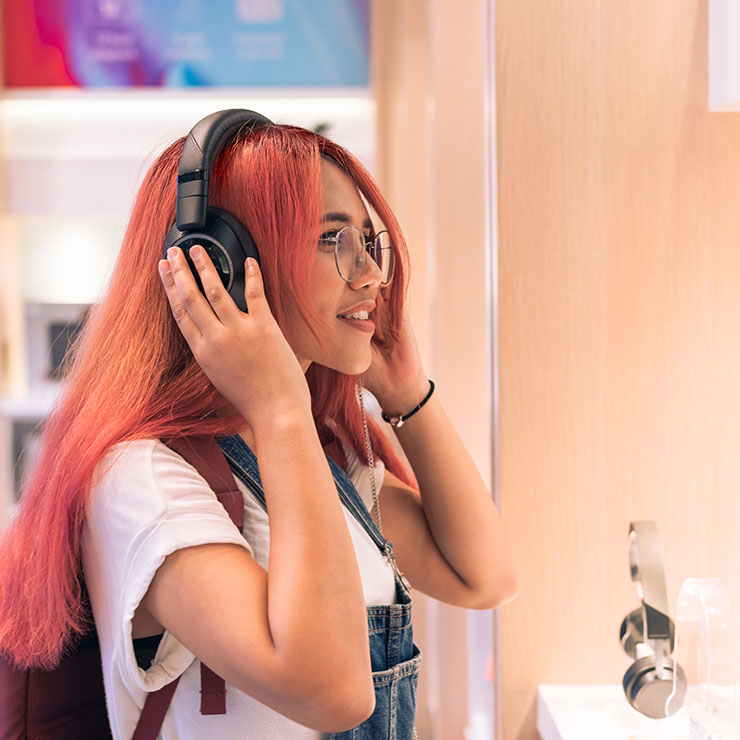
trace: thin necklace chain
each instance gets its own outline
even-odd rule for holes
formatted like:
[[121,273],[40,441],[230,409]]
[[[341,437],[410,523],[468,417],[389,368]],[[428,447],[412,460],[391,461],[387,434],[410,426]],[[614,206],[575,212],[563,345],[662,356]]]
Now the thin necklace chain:
[[374,460],[366,418],[361,380],[358,377],[357,389],[363,424],[363,428],[368,458],[368,463],[373,501],[373,509],[377,523],[378,529],[384,541],[384,552],[387,560],[392,567],[394,573],[403,583],[408,591],[411,587],[410,584],[398,567],[395,557],[392,543],[386,539],[383,533],[375,475],[374,472]]
[[[399,569],[397,565],[393,551],[383,534],[382,525],[374,472],[374,461],[371,443],[366,420],[361,381],[358,376],[357,389],[362,418],[364,435],[367,453],[371,487],[373,502],[373,509],[377,523],[378,529],[385,542],[385,556],[392,567],[394,572],[405,585],[408,590],[410,585]],[[413,730],[413,740],[418,740],[418,736],[415,724]]]
[[374,473],[374,459],[367,424],[363,396],[363,388],[360,380],[358,379],[357,389],[363,424],[364,436],[366,447],[370,477],[371,488],[373,500],[373,509],[380,533],[384,538],[376,486],[376,481]]

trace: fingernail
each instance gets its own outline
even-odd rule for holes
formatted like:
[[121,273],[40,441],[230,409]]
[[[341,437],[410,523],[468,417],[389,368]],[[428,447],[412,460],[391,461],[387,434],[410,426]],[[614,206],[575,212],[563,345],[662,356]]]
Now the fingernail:
[[257,264],[256,260],[252,257],[248,257],[247,260],[248,265],[248,269],[250,272],[254,272],[256,268]]
[[198,245],[194,245],[189,251],[192,259],[200,260],[204,255],[204,251],[202,247]]
[[167,259],[174,259],[177,257],[178,251],[177,247],[170,247],[167,252]]
[[167,275],[170,271],[169,265],[167,261],[165,260],[161,260],[158,265],[160,273],[163,275]]

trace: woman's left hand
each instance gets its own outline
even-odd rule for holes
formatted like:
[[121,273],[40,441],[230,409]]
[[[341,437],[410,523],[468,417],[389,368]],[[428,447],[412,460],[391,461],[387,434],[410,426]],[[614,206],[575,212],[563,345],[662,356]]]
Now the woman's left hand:
[[411,324],[407,302],[404,307],[399,341],[388,351],[382,351],[375,344],[371,344],[372,360],[370,367],[363,375],[363,385],[375,396],[384,412],[390,416],[405,414],[423,399],[429,390],[429,382],[423,368],[417,343]]

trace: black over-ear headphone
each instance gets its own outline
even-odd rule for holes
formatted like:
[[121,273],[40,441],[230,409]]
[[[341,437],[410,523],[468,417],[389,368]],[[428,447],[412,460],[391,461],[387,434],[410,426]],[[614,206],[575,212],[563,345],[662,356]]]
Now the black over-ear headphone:
[[163,255],[173,245],[181,248],[196,279],[199,289],[203,290],[197,271],[190,258],[189,249],[198,243],[206,250],[218,272],[224,286],[239,308],[246,313],[244,264],[248,256],[261,261],[253,239],[247,228],[232,214],[222,209],[208,206],[209,180],[211,166],[224,145],[245,128],[253,128],[273,124],[269,119],[253,111],[242,109],[230,109],[213,113],[200,120],[190,131],[185,141],[179,163],[177,195],[176,220],[165,236]]

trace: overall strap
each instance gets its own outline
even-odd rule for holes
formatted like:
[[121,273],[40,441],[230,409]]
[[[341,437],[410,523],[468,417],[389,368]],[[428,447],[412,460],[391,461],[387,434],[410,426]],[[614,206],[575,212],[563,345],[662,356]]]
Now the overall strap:
[[382,535],[350,477],[332,458],[327,455],[327,459],[342,501],[377,545],[380,550],[384,552],[386,539]]
[[267,507],[265,495],[261,485],[261,480],[256,457],[241,436],[234,435],[226,438],[217,438],[217,442],[233,474],[243,482],[263,510],[267,513]]
[[[238,435],[219,439],[217,441],[228,462],[234,475],[241,480],[252,493],[262,508],[267,511],[266,501],[260,478],[256,456],[242,438]],[[347,474],[330,456],[326,455],[341,501],[373,540],[381,552],[385,553],[385,541],[353,483]]]
[[[243,498],[228,464],[216,441],[211,437],[202,436],[198,437],[181,437],[161,440],[192,465],[207,482],[229,515],[233,523],[241,530],[244,520]],[[157,691],[148,694],[132,740],[155,740],[161,729],[166,714],[180,679],[180,676]],[[226,713],[226,692],[224,680],[201,662],[201,701],[200,712],[205,715]]]

